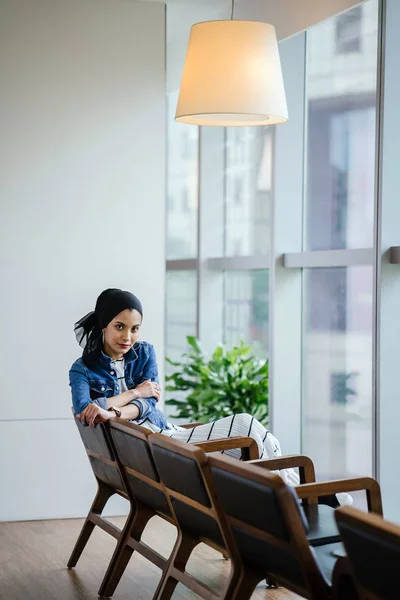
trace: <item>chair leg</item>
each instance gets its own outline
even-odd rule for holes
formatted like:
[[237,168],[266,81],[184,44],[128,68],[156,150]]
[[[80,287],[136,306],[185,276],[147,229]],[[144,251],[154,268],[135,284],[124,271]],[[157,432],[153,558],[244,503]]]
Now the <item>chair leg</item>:
[[280,586],[274,578],[270,576],[267,576],[266,579],[265,578],[267,588],[271,589],[271,588],[275,589],[279,589]]
[[355,586],[354,581],[350,575],[343,575],[335,592],[340,600],[358,600],[359,596]]
[[232,564],[231,565],[231,570],[229,579],[227,585],[223,594],[220,600],[231,600],[235,591],[235,590],[243,575],[243,570],[242,563],[238,562],[234,559],[231,559]]
[[333,595],[332,593],[333,600],[358,600],[359,596],[348,559],[346,557],[342,557],[337,560],[333,573],[332,580]]
[[115,492],[110,488],[102,484],[99,484],[99,488],[91,507],[74,548],[67,564],[68,569],[76,566],[78,560],[90,537],[95,525],[90,519],[91,513],[101,514],[108,500]]
[[190,556],[194,549],[200,542],[196,539],[189,536],[182,532],[178,532],[178,538],[176,542],[170,558],[163,572],[161,579],[152,600],[170,600],[179,581],[172,575],[172,571],[175,569],[183,573]]
[[154,512],[139,507],[131,510],[109,565],[98,592],[98,595],[104,597],[111,597],[114,593],[117,586],[128,564],[134,550],[128,544],[130,538],[140,541],[143,532],[149,520],[154,516]]
[[237,586],[232,595],[230,600],[249,600],[251,597],[257,585],[261,580],[262,578],[248,571],[243,571]]

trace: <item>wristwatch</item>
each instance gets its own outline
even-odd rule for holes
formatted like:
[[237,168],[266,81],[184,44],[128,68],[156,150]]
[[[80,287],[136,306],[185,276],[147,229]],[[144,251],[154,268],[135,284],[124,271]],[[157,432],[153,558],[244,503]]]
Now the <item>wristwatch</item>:
[[122,414],[121,410],[118,407],[112,406],[107,410],[110,411],[114,411],[116,416],[119,418]]

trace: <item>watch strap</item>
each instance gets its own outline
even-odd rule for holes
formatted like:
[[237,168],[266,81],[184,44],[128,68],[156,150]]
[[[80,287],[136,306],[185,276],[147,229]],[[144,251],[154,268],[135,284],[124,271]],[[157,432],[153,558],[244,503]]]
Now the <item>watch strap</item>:
[[122,414],[122,412],[118,407],[112,406],[107,410],[112,411],[110,410],[114,411],[117,417],[120,418]]

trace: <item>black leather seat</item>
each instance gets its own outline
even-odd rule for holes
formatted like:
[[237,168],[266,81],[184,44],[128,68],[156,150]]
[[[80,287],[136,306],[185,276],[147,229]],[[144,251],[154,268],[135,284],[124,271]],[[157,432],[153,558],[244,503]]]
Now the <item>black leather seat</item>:
[[307,538],[309,541],[310,545],[315,547],[340,541],[340,536],[335,519],[335,509],[329,506],[318,504],[306,504],[302,507],[304,512],[308,527]]

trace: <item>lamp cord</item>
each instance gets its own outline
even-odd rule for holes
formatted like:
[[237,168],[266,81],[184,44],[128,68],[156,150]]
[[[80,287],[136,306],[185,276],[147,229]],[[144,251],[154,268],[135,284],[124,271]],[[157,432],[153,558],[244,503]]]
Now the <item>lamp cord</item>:
[[232,0],[232,5],[231,16],[231,20],[233,20],[234,14],[234,0]]

